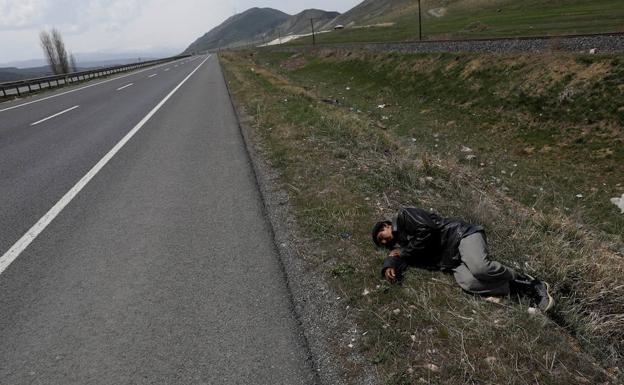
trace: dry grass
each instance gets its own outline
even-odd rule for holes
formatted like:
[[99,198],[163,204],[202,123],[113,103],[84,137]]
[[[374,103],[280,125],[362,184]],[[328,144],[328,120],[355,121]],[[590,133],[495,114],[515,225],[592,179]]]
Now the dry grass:
[[[548,175],[523,175],[520,170],[556,157],[563,165],[567,162],[566,147],[526,149],[526,144],[509,138],[519,127],[489,120],[486,129],[499,126],[478,142],[456,131],[477,129],[466,113],[455,88],[444,105],[437,106],[436,96],[464,76],[468,86],[477,83],[482,91],[505,85],[482,78],[493,65],[525,71],[524,57],[483,60],[471,57],[457,59],[436,55],[421,57],[325,51],[294,68],[280,65],[293,59],[284,54],[265,54],[261,57],[227,53],[221,57],[237,101],[255,116],[255,129],[262,140],[268,156],[294,202],[299,223],[321,247],[309,257],[342,294],[347,316],[360,326],[353,334],[353,345],[370,359],[387,383],[499,384],[554,383],[618,383],[624,325],[622,256],[613,251],[621,237],[590,224],[580,206],[566,212],[561,191],[546,191],[528,201],[523,185],[546,186]],[[402,286],[391,287],[381,281],[377,271],[384,254],[373,252],[368,235],[370,222],[391,214],[401,205],[417,205],[484,224],[498,259],[552,281],[559,301],[553,320],[528,315],[524,306],[508,300],[499,306],[462,294],[449,275],[411,270]],[[512,115],[533,122],[533,111],[502,107],[497,113],[503,120]],[[424,77],[436,78],[439,88],[422,95],[413,83]],[[479,157],[476,164],[454,154],[463,143],[475,148]],[[612,120],[604,131],[621,136],[621,124]],[[483,117],[483,101],[471,99],[471,110]],[[512,162],[518,162],[518,176],[509,177]],[[572,83],[582,71],[560,78]],[[588,69],[599,79],[611,74]],[[384,102],[390,106],[378,111],[371,107]],[[338,100],[338,104],[325,104],[324,99]],[[340,346],[336,350],[347,353],[351,348]],[[545,85],[542,94],[554,94]],[[551,196],[563,202],[552,205]],[[392,74],[377,80],[379,73]],[[404,108],[415,100],[415,108]],[[534,71],[544,70],[535,64]]]

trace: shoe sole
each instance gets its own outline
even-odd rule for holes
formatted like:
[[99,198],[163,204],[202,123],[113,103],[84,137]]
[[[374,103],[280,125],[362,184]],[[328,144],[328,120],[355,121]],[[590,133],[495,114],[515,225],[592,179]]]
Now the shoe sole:
[[545,313],[549,311],[552,307],[554,304],[554,298],[551,296],[550,291],[550,287],[548,283],[546,282],[542,282],[545,284],[546,288],[546,293],[548,297],[548,303],[546,307],[543,311]]

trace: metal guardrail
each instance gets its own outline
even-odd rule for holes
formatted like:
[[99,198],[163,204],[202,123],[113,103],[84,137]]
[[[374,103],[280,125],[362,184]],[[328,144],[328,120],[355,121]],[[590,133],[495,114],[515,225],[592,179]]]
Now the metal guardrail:
[[[64,74],[16,81],[0,83],[0,97],[21,96],[22,94],[60,86],[126,71],[160,64],[192,56],[190,55],[181,55],[173,57],[123,65]],[[15,91],[10,94],[8,91]]]

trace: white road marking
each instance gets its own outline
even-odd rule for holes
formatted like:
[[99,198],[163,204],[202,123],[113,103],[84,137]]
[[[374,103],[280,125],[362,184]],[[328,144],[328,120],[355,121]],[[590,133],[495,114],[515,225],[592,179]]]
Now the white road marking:
[[150,78],[157,76],[157,74],[152,74],[147,77]]
[[130,83],[128,84],[116,89],[116,91],[119,91],[129,87],[133,85],[135,83]]
[[164,69],[164,71],[169,71],[170,69],[171,68],[168,68]]
[[75,105],[77,106],[72,107],[60,112],[38,121],[30,124],[30,126],[34,126],[44,122],[51,119],[68,112],[78,108],[79,106],[80,105]]
[[149,120],[186,81],[212,56],[209,55],[183,80],[163,99],[125,136],[84,176],[34,225],[0,258],[0,274],[2,274],[6,269],[37,237],[61,212],[95,176]]
[[120,79],[140,73],[167,65],[171,63],[164,63],[154,67],[150,67],[145,69],[133,72],[113,78],[89,85],[50,96],[35,100],[3,109],[0,109],[0,112],[2,112],[18,108],[50,99],[89,88],[106,83]]

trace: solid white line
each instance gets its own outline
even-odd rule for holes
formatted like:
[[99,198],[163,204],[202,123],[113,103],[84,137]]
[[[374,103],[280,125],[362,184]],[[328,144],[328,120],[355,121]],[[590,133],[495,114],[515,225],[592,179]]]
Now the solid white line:
[[157,74],[152,74],[147,77],[150,78],[157,76]]
[[116,89],[116,91],[119,91],[129,87],[133,85],[135,83],[130,83],[128,84]]
[[60,213],[77,195],[89,182],[116,154],[147,122],[167,101],[212,55],[209,55],[183,80],[163,99],[123,138],[84,176],[34,225],[0,258],[0,274],[2,274],[6,269],[37,237]]
[[171,64],[169,63],[164,63],[154,67],[150,67],[145,69],[123,75],[96,83],[92,84],[79,88],[71,90],[39,99],[28,102],[10,107],[2,109],[0,109],[0,112],[2,112],[18,108],[50,99],[92,87],[113,81],[137,74],[143,72]]
[[36,122],[30,124],[30,126],[34,126],[51,119],[70,111],[75,109],[79,107],[79,105],[75,105],[77,106],[72,107],[60,112],[46,118],[40,120]]

